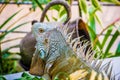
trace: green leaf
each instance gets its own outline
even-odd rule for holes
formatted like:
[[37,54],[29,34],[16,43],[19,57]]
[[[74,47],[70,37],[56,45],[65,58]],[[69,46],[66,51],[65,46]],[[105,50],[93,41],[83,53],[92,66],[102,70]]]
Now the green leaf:
[[0,80],[6,80],[6,78],[5,77],[0,75]]
[[99,0],[91,0],[92,5],[96,8],[101,11],[101,7],[98,1]]
[[18,1],[19,0],[15,0],[16,4]]
[[26,22],[24,23],[23,23],[13,28],[2,35],[0,37],[0,41],[4,39],[4,38],[7,34],[12,32],[18,28],[30,22]]
[[37,6],[36,2],[34,1],[36,0],[32,0],[32,8],[35,12]]
[[90,16],[89,26],[96,32],[96,25],[94,16]]
[[50,8],[50,9],[58,11],[60,10],[60,5],[55,5]]
[[[88,27],[89,32],[92,43],[94,43],[94,42],[97,37],[96,33],[95,32],[91,27]],[[102,48],[100,43],[98,39],[97,40],[96,44],[94,44],[95,49],[98,45],[99,49],[101,49]]]
[[[102,42],[102,49],[103,49],[106,42],[112,31],[112,29],[108,29],[106,33]],[[111,27],[113,27],[112,25]]]
[[9,52],[5,52],[7,53],[2,54],[2,59],[7,59],[10,55],[10,53]]
[[68,0],[68,2],[71,6],[72,3],[72,0]]
[[115,4],[120,5],[120,1],[116,0],[100,0],[103,2],[107,2]]
[[67,14],[65,14],[60,18],[59,17],[58,22],[64,22],[66,20],[67,16]]
[[49,0],[38,0],[40,4],[46,4],[51,1]]
[[58,19],[54,17],[51,18],[56,21],[58,20]]
[[24,72],[23,71],[21,78],[17,79],[14,80],[46,80],[44,78],[40,77],[40,78],[36,76],[31,75],[31,74]]
[[[37,4],[39,8],[43,11],[44,7],[43,9],[42,4],[39,4],[41,3],[37,0],[31,0],[33,1]],[[49,16],[45,16],[45,18],[48,20],[46,21],[50,21],[48,17]]]
[[[114,53],[109,53],[111,52],[107,53],[106,57],[103,58],[109,58],[114,57]],[[103,56],[104,56],[104,55],[103,54]]]
[[119,43],[116,50],[115,55],[116,56],[120,56],[120,41]]
[[15,16],[22,10],[20,10],[18,11],[11,16],[1,25],[0,24],[0,29],[5,26],[8,22],[11,22],[9,21],[15,17],[13,16]]
[[116,57],[120,56],[120,41],[119,43],[116,50],[115,54],[112,56],[110,57]]
[[17,60],[20,60],[21,58],[21,56],[17,54],[12,54],[5,59]]
[[100,0],[103,2],[112,2],[114,0]]
[[98,10],[93,7],[90,7],[89,10],[89,20],[88,24],[96,33],[96,29],[95,16],[95,12]]
[[[39,78],[35,76],[32,80],[41,80]],[[41,79],[42,80],[42,79]]]
[[94,16],[97,21],[100,25],[102,28],[102,23],[100,19],[97,14],[94,14]]
[[59,17],[62,17],[65,13],[66,15],[66,10],[64,9],[62,9],[59,13]]
[[118,31],[116,31],[113,36],[108,45],[105,51],[104,58],[108,55],[107,54],[112,46],[119,35],[120,35]]
[[30,76],[28,73],[24,72],[22,73],[22,77]]
[[96,7],[95,9],[92,5],[89,9],[89,11],[88,11],[90,15],[93,15],[98,11]]
[[5,60],[20,60],[21,58],[21,56],[16,53],[6,52],[2,54],[2,59]]
[[86,15],[88,11],[87,10],[87,5],[86,0],[78,0],[80,5],[79,6],[82,11],[83,11]]

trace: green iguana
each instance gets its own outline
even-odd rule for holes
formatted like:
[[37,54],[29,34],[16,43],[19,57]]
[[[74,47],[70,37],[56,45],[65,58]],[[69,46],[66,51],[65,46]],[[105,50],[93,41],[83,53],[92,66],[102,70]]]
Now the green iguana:
[[[90,42],[83,40],[81,40],[81,37],[78,37],[72,40],[71,38],[73,33],[74,33],[74,29],[72,32],[68,33],[69,27],[66,26],[68,25],[59,25],[59,27],[53,23],[41,23],[37,22],[39,23],[34,23],[32,29],[32,33],[33,33],[35,37],[37,42],[35,47],[36,49],[34,54],[33,55],[30,71],[31,74],[39,75],[44,77],[45,79],[46,80],[53,80],[57,77],[55,76],[59,77],[60,80],[69,80],[67,79],[73,80],[109,80],[110,78],[109,76],[105,74],[105,71],[101,69],[101,67],[102,61],[96,62],[92,62],[94,59],[94,55],[95,53],[90,46],[88,50],[87,51],[85,56],[84,54],[86,50],[86,47],[90,45]],[[65,75],[62,75],[65,74],[69,75],[68,76],[68,79],[65,78]],[[50,29],[51,26],[55,28]],[[111,73],[108,74],[111,75]],[[109,68],[108,65],[107,67]],[[62,74],[59,73],[64,73]]]

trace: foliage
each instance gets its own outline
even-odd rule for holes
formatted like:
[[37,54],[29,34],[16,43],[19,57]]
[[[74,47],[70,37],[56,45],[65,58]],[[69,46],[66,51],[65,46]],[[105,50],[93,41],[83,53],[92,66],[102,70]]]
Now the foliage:
[[[79,0],[80,5],[81,3],[83,4],[81,5],[80,6],[83,13],[84,14],[87,16],[87,21],[88,29],[91,39],[93,46],[95,49],[100,50],[98,51],[102,53],[98,55],[100,56],[101,55],[100,59],[101,58],[105,58],[115,56],[120,56],[118,55],[119,51],[118,49],[120,49],[118,48],[117,47],[116,52],[113,53],[109,51],[111,50],[110,49],[114,44],[118,37],[119,37],[120,33],[117,29],[116,31],[114,30],[115,26],[114,28],[115,25],[114,25],[117,21],[114,22],[101,31],[102,32],[98,35],[97,36],[96,27],[97,27],[96,25],[97,21],[101,27],[102,25],[101,21],[96,13],[99,11],[102,12],[102,10],[101,6],[98,1],[99,0],[91,0],[91,4],[92,4],[91,6],[87,6],[87,4],[85,0],[84,1],[83,3],[83,0]],[[120,3],[119,1],[111,0],[103,0],[101,1],[110,2],[118,5]],[[111,35],[111,34],[113,31],[115,31],[111,39],[105,50],[102,50],[105,48],[107,41]],[[102,41],[99,40],[99,36],[103,34],[103,32],[104,32],[106,31],[105,35]],[[118,46],[119,47],[119,43]],[[84,7],[86,8],[83,8]]]
[[[3,3],[1,6],[0,11],[0,15],[4,9],[7,5],[8,4],[14,2],[18,5],[20,5],[20,3],[22,3],[31,2],[32,4],[32,9],[31,7],[30,12],[22,16],[15,21],[3,31],[0,35],[0,74],[8,74],[17,72],[22,70],[20,66],[17,64],[19,64],[18,62],[20,59],[21,58],[19,54],[21,53],[17,52],[17,53],[10,52],[10,49],[15,48],[19,48],[19,44],[11,46],[3,50],[1,50],[1,45],[7,42],[12,41],[17,39],[21,39],[19,37],[17,38],[12,39],[5,41],[4,40],[5,38],[8,34],[13,32],[18,28],[24,25],[29,23],[29,21],[19,24],[16,26],[13,25],[16,24],[18,21],[27,16],[31,13],[31,11],[35,10],[37,6],[42,10],[44,9],[42,4],[46,4],[51,0],[38,0],[40,1],[36,0],[22,0],[22,2],[21,2],[18,0],[10,1],[12,0],[4,0],[0,1],[0,2],[4,2]],[[0,26],[0,30],[2,31],[2,29],[18,14],[22,10],[20,10],[16,12],[3,22]],[[49,22],[49,19],[46,15],[46,17]]]
[[0,76],[0,80],[6,80],[6,78],[2,76]]
[[[18,66],[18,60],[20,60],[20,55],[17,53],[12,53],[8,51],[13,48],[19,47],[19,45],[14,45],[16,46],[12,46],[8,48],[4,49],[6,50],[2,50],[0,49],[1,50],[0,53],[1,51],[0,55],[1,56],[0,59],[1,63],[0,61],[0,74],[5,74],[8,73],[6,74],[13,73],[14,73],[21,70]],[[30,22],[24,22],[26,23],[22,23],[16,26],[12,26],[14,27],[10,29],[7,29],[3,32],[0,34],[0,43],[1,41],[0,45],[4,43],[1,42],[4,40],[5,36],[6,36],[10,33],[11,33],[17,29],[18,28]],[[18,11],[16,12],[12,15],[5,21],[0,25],[0,29],[1,31],[3,27],[4,29],[4,26],[8,25],[6,24],[8,23],[21,11]]]
[[[14,79],[17,80],[46,80],[42,77],[34,76],[26,72],[23,72],[20,78]],[[60,75],[63,75],[67,78],[64,80],[70,80],[68,75],[65,73],[59,73],[59,74],[55,76],[54,80],[61,80],[57,77]],[[5,80],[7,79],[3,76],[0,76],[0,80]]]
[[114,3],[115,4],[120,5],[120,1],[116,0],[101,0],[104,2]]
[[41,78],[40,76],[40,78],[36,76],[31,75],[25,72],[23,72],[21,76],[21,78],[15,80],[44,80],[44,78]]
[[[111,25],[111,23],[106,29],[102,29],[104,30],[100,33],[100,35],[97,35],[96,30],[96,26],[97,28],[96,23],[98,22],[102,27],[102,25],[101,21],[96,13],[99,11],[102,12],[102,10],[101,6],[98,1],[99,0],[90,0],[90,1],[92,5],[93,6],[88,6],[86,0],[78,0],[79,4],[80,5],[78,5],[82,12],[83,15],[84,13],[87,19],[87,22],[88,28],[92,43],[94,48],[98,49],[102,53],[101,58],[112,57],[116,56],[120,56],[120,42],[117,46],[116,44],[117,48],[114,54],[110,52],[110,48],[111,48],[118,37],[120,33],[118,32],[120,31],[116,30],[111,39],[105,50],[103,52],[103,48],[104,48],[106,43],[114,29],[114,24]],[[5,65],[3,66],[0,65],[0,73],[4,73],[3,72],[5,73],[3,74],[16,72],[15,68],[16,66],[16,62],[20,59],[18,58],[13,58],[15,57],[10,58],[8,57],[17,55],[18,57],[18,53],[13,54],[10,52],[8,51],[12,48],[16,47],[16,45],[14,46],[12,46],[9,48],[1,51],[0,56],[3,56],[0,59],[2,65]],[[63,21],[63,23],[67,16],[66,13],[65,8],[59,5],[54,5],[56,6],[51,7],[51,10],[54,10],[58,12],[58,17],[53,17],[55,16],[51,17],[56,21]],[[32,8],[29,10],[33,11],[31,10],[35,11],[37,7],[39,7],[41,11],[42,10],[44,9],[44,4],[46,4],[52,0],[22,0],[21,4],[22,3],[31,2],[32,4]],[[25,22],[13,27],[12,29],[8,30],[7,30],[1,34],[0,35],[0,42],[2,42],[4,40],[5,36],[12,32],[18,28],[30,22]],[[0,24],[0,29],[1,29],[8,23],[18,14],[19,14],[20,11],[18,11],[12,15],[1,25]],[[101,0],[104,2],[114,3],[115,4],[120,5],[120,2],[117,0]],[[101,41],[99,40],[99,36],[106,31],[105,35],[103,39],[103,41]],[[10,3],[11,0],[5,0],[1,0],[0,2],[9,3]],[[13,1],[18,5],[20,5],[20,4],[19,0],[12,0]],[[68,0],[68,1],[71,5],[72,0]],[[49,19],[47,15],[46,16],[47,21],[49,21]],[[0,12],[0,14],[3,9],[1,7]],[[6,70],[4,69],[2,68],[6,68]],[[10,66],[13,65],[15,66]],[[7,69],[6,67],[7,65]]]
[[[26,72],[23,72],[21,76],[21,78],[14,79],[17,80],[46,80],[44,78],[36,76],[31,75]],[[5,80],[7,79],[3,76],[0,76],[0,80]]]

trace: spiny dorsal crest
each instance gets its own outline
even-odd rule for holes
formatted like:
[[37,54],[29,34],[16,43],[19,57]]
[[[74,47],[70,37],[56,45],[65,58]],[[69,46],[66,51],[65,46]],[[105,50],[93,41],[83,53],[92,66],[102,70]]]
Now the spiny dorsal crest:
[[[104,76],[104,79],[107,80],[108,80],[107,78],[108,76],[110,80],[111,79],[116,76],[112,76],[112,66],[110,66],[111,62],[111,61],[106,64],[107,65],[102,65],[104,60],[100,61],[102,60],[98,60],[101,55],[97,56],[97,58],[95,58],[96,51],[98,50],[93,50],[93,49],[90,42],[86,40],[82,40],[82,37],[84,37],[84,36],[80,36],[73,39],[72,40],[72,35],[73,35],[75,31],[73,28],[73,31],[68,33],[69,27],[66,25],[58,28],[56,29],[59,31],[60,31],[66,40],[66,41],[73,50],[74,51],[76,56],[80,58],[87,64],[93,68],[93,69],[99,73],[101,72]],[[98,53],[100,54],[102,52],[97,52]],[[88,45],[89,47],[87,50]]]

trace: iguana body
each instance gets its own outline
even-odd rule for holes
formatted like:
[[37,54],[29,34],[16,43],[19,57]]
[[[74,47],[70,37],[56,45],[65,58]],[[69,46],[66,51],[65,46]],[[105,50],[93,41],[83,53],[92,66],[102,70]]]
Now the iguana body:
[[[67,26],[65,26],[63,27],[62,25],[58,27],[55,26],[56,25],[52,25],[45,23],[35,23],[33,26],[32,31],[36,38],[37,42],[36,46],[36,50],[33,57],[31,66],[30,73],[43,76],[46,75],[48,75],[50,80],[51,79],[54,80],[55,76],[60,73],[65,73],[70,76],[70,80],[108,80],[107,76],[101,72],[93,70],[95,69],[93,68],[92,68],[86,59],[83,59],[83,55],[85,50],[84,49],[88,46],[84,46],[84,45],[88,45],[87,43],[85,44],[81,43],[83,42],[78,39],[80,38],[77,38],[73,40],[71,40],[71,36],[73,33],[74,32],[68,33],[67,32],[68,29]],[[90,58],[94,56],[91,56],[91,50],[90,52],[88,51],[89,53],[86,54],[89,56],[87,56],[89,60],[93,60]],[[59,78],[65,80],[64,76],[63,75],[59,75]],[[73,78],[74,72],[78,71],[79,75],[78,73],[75,78],[75,75]],[[52,26],[55,28],[51,29],[48,28]],[[39,24],[39,26],[35,26],[38,24]]]

